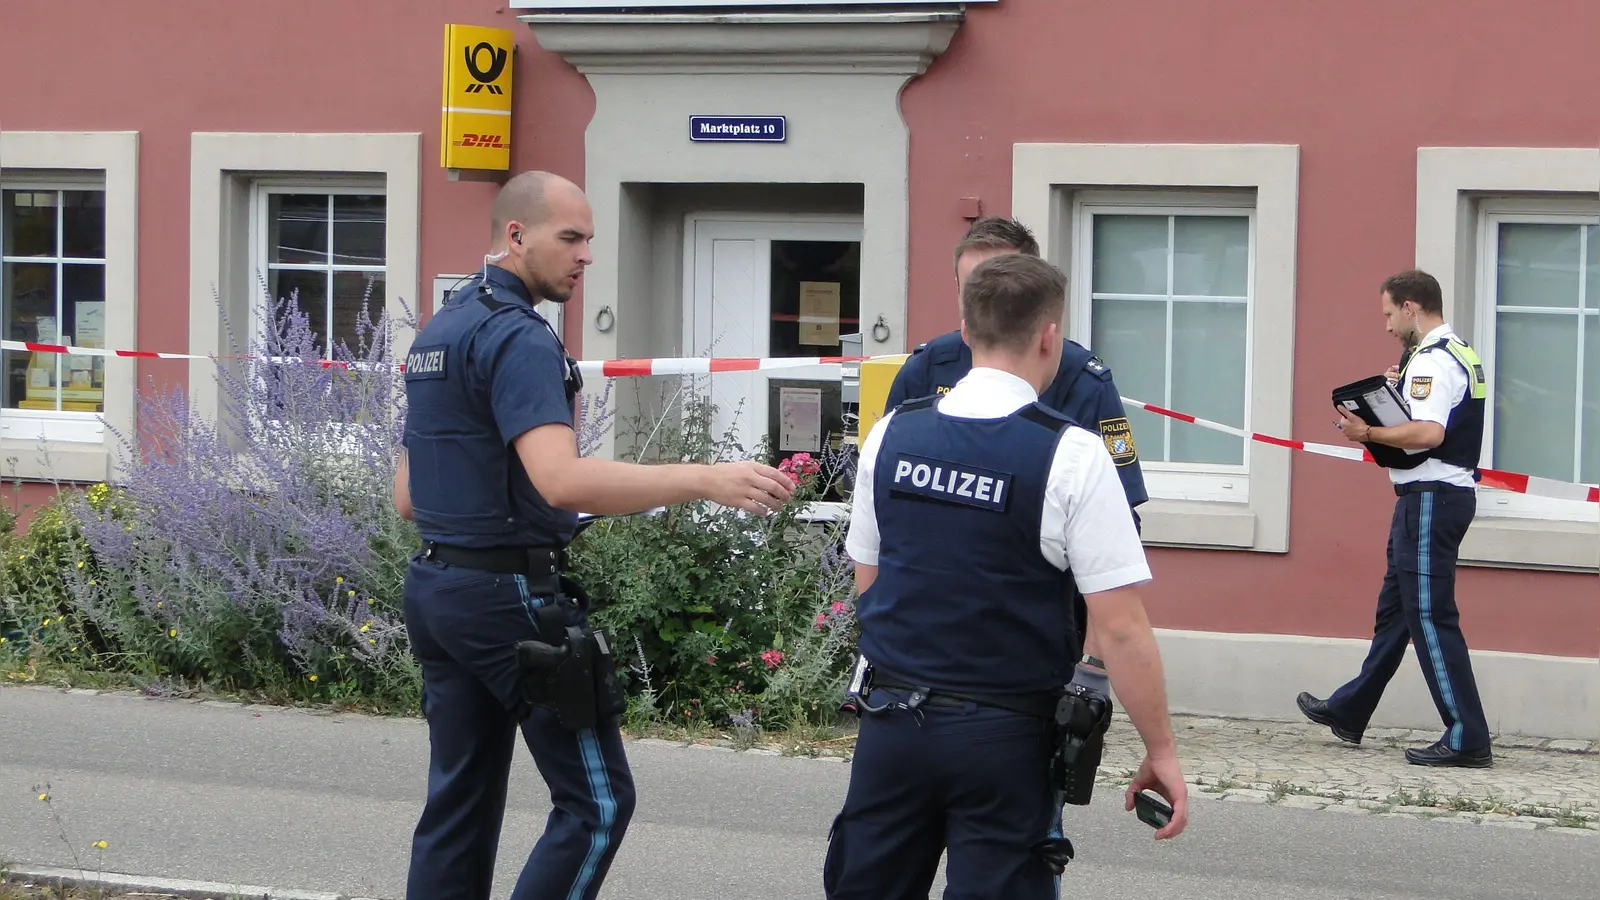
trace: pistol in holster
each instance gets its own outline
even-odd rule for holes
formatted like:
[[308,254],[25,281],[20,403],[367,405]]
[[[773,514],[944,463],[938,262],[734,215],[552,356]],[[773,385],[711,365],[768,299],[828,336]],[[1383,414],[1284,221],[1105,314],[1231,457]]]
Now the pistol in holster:
[[554,711],[563,727],[573,730],[586,729],[626,710],[626,699],[618,687],[610,637],[606,630],[567,623],[567,605],[560,601],[570,598],[577,599],[579,608],[586,611],[588,604],[580,586],[562,575],[562,593],[535,611],[535,618],[542,640],[527,640],[516,643],[517,660],[524,673],[523,699],[525,708],[541,707]]
[[1105,734],[1111,722],[1112,704],[1108,696],[1078,684],[1067,684],[1058,700],[1055,716],[1055,746],[1050,765],[1050,783],[1064,794],[1064,803],[1075,805],[1089,804],[1102,755]]

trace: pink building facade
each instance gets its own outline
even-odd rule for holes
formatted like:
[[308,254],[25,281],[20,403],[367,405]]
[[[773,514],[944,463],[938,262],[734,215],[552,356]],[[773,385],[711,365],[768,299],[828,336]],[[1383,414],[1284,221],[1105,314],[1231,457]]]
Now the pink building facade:
[[[1460,0],[1446,19],[1387,7],[1323,9],[1246,0],[1221,7],[1149,2],[1096,5],[1043,1],[604,4],[577,0],[280,3],[269,16],[191,0],[98,9],[94,27],[116,40],[86,40],[71,8],[44,0],[12,0],[0,28],[35,50],[1,55],[0,111],[4,338],[194,353],[227,352],[216,297],[236,323],[261,303],[257,272],[279,293],[320,298],[318,328],[346,335],[364,294],[427,314],[450,284],[483,263],[494,182],[454,178],[441,164],[441,38],[450,23],[511,31],[510,169],[550,168],[586,185],[597,217],[596,261],[559,325],[581,358],[804,355],[900,353],[958,324],[950,249],[976,213],[1017,215],[1070,277],[1068,333],[1106,359],[1124,395],[1275,436],[1334,443],[1330,388],[1389,367],[1399,355],[1379,316],[1377,286],[1391,272],[1418,264],[1444,284],[1448,318],[1485,358],[1493,397],[1484,465],[1565,482],[1600,483],[1600,71],[1588,62],[1600,8],[1577,0],[1545,0],[1508,18],[1500,4]],[[1130,414],[1152,499],[1141,511],[1156,579],[1147,592],[1180,710],[1293,717],[1297,690],[1325,693],[1356,670],[1371,628],[1392,495],[1376,467],[1253,443],[1140,412]],[[1483,490],[1456,587],[1492,725],[1501,730],[1600,738],[1600,506]],[[6,351],[0,431],[4,468],[40,496],[51,477],[84,483],[115,476],[109,431],[132,425],[136,383],[186,383],[199,403],[217,403],[210,363],[49,357]],[[725,374],[711,381],[747,446],[772,433],[784,391],[821,391],[823,428],[837,431],[850,396],[833,368],[768,376]],[[1378,718],[1425,729],[1437,721],[1418,671],[1408,662]]]

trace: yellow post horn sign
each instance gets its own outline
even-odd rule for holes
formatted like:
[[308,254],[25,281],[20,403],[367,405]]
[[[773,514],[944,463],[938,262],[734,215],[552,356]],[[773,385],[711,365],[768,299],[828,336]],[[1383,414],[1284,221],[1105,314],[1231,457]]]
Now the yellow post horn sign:
[[513,36],[510,30],[466,25],[445,25],[444,87],[442,141],[442,167],[449,169],[510,170]]

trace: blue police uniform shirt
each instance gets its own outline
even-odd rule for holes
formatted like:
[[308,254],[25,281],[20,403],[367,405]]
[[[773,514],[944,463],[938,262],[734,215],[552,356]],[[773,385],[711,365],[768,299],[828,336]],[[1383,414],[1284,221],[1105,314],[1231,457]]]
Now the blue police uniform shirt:
[[[1039,397],[1039,402],[1087,428],[1098,429],[1112,456],[1130,508],[1149,501],[1138,459],[1132,430],[1110,369],[1085,347],[1064,338],[1062,358],[1056,377]],[[947,392],[972,369],[971,352],[958,330],[938,336],[915,349],[902,366],[889,390],[885,413],[909,399]]]
[[492,265],[457,291],[419,332],[407,354],[404,378],[408,406],[403,441],[408,457],[413,518],[423,539],[472,548],[516,546],[565,547],[574,533],[577,513],[553,508],[536,492],[511,442],[528,430],[552,423],[575,424],[575,397],[567,389],[568,367],[564,348],[548,323],[536,312],[531,294],[514,273]]
[[1057,688],[1071,677],[1073,626],[1068,577],[1087,595],[1144,582],[1152,576],[1110,453],[1101,437],[1041,405],[1026,381],[997,369],[975,368],[933,405],[893,410],[875,425],[862,445],[845,548],[855,562],[878,567],[876,579],[857,601],[861,653],[873,664],[911,682],[959,692],[1020,693]]

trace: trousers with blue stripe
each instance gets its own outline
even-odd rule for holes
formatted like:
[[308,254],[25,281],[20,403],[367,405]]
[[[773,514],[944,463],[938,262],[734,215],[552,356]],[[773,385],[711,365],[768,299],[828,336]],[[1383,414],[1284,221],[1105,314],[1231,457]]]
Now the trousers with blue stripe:
[[[1054,724],[1043,719],[967,702],[958,705],[923,705],[916,711],[892,708],[876,713],[863,711],[845,801],[831,828],[822,874],[827,900],[927,900],[942,857],[947,851],[945,900],[1056,900],[1060,895],[1059,879],[1030,848],[1047,837],[1061,837],[1062,798],[1049,787],[1048,769]],[[910,692],[877,688],[863,698],[868,706],[905,702]]]
[[1444,744],[1452,750],[1473,750],[1489,747],[1491,737],[1475,680],[1455,600],[1455,572],[1460,545],[1476,513],[1476,495],[1472,490],[1442,485],[1435,490],[1404,493],[1397,498],[1388,542],[1388,567],[1378,599],[1374,637],[1359,675],[1338,689],[1326,702],[1338,722],[1359,732],[1369,723],[1386,687],[1400,665],[1407,645],[1411,643],[1445,728]]
[[[616,718],[578,732],[561,726],[554,713],[539,707],[519,721],[516,714],[523,677],[514,652],[516,641],[557,637],[540,635],[533,612],[551,599],[531,595],[524,578],[457,567],[414,557],[408,570],[404,594],[406,627],[423,675],[422,708],[429,727],[431,750],[426,803],[414,833],[406,897],[418,900],[489,900],[518,729],[548,787],[553,808],[511,894],[512,900],[594,900],[635,810],[635,790]],[[581,624],[585,613],[574,602],[567,601],[566,624]]]

